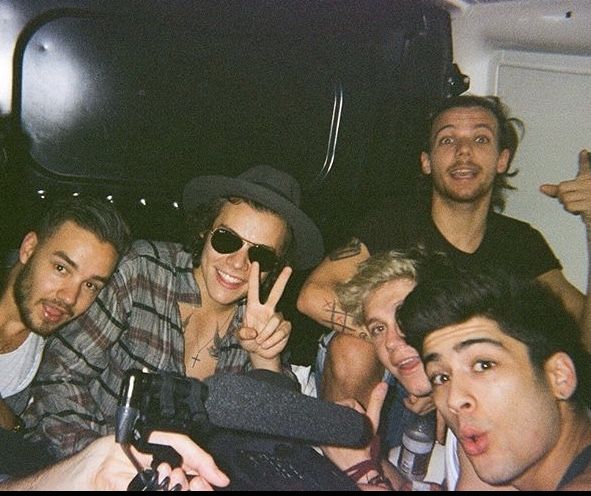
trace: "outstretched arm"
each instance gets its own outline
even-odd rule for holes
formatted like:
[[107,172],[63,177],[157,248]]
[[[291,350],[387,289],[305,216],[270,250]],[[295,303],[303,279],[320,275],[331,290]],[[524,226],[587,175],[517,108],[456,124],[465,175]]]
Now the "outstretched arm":
[[354,324],[352,317],[341,309],[334,289],[336,285],[348,281],[355,273],[359,263],[369,258],[369,252],[366,246],[357,239],[352,239],[348,245],[336,250],[324,259],[307,278],[300,291],[297,302],[297,309],[302,313],[328,329],[349,334],[358,335],[366,330],[362,327]]
[[[591,283],[591,156],[587,150],[582,150],[579,154],[579,167],[577,175],[574,179],[560,182],[559,184],[545,184],[540,187],[540,191],[549,197],[556,198],[563,206],[566,211],[576,215],[580,215],[586,227],[588,262],[588,276],[587,289]],[[587,349],[591,352],[591,293],[588,288],[586,296],[584,295],[564,278],[560,271],[553,271],[543,275],[539,279],[550,286],[562,299],[566,307],[577,319],[580,323],[584,343]]]
[[352,397],[363,405],[367,405],[370,391],[383,377],[384,369],[377,357],[372,344],[359,338],[368,336],[366,328],[357,324],[352,316],[341,308],[335,290],[337,284],[346,282],[357,272],[358,264],[369,258],[369,252],[365,245],[357,239],[352,239],[349,244],[335,251],[325,258],[321,263],[308,277],[301,289],[297,303],[298,310],[323,326],[336,333],[329,343],[323,368],[319,396],[330,401],[337,401]]
[[[121,448],[115,441],[114,434],[97,439],[83,450],[33,475],[17,480],[0,483],[0,490],[50,490],[54,491],[75,490],[91,491],[104,490],[124,491],[138,472]],[[150,442],[172,446],[183,458],[182,467],[173,469],[167,464],[161,464],[158,468],[160,482],[166,477],[170,479],[169,487],[176,486],[183,490],[212,490],[212,485],[223,487],[229,483],[227,476],[218,469],[212,457],[186,436],[182,434],[162,432],[154,432],[150,437]],[[132,448],[139,462],[146,467],[150,467],[151,455],[142,454]],[[194,476],[190,479],[187,475]]]

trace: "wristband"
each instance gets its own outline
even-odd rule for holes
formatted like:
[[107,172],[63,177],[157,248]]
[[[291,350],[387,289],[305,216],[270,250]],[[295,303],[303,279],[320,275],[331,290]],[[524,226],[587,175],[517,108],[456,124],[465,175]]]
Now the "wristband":
[[350,477],[355,483],[359,483],[362,477],[373,471],[374,471],[378,474],[373,477],[368,479],[365,483],[369,485],[379,486],[378,485],[384,486],[389,489],[393,489],[389,480],[384,476],[382,467],[379,458],[379,449],[380,441],[378,436],[376,435],[372,440],[370,447],[370,454],[371,458],[362,461],[350,467],[344,471],[346,475]]

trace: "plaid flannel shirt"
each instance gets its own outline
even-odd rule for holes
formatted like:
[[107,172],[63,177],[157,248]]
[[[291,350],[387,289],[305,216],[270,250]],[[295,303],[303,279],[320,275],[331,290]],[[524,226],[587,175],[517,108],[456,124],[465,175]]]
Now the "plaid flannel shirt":
[[[52,454],[59,458],[65,457],[81,450],[94,439],[114,432],[116,409],[124,373],[131,368],[168,371],[185,374],[183,329],[177,303],[181,302],[196,305],[201,303],[200,291],[193,276],[192,258],[179,244],[138,240],[122,260],[109,282],[86,313],[67,325],[49,339],[41,366],[31,389],[33,401],[22,417],[26,425],[26,437],[33,441],[47,441]],[[252,368],[248,354],[240,345],[236,335],[244,316],[245,302],[241,302],[229,325],[228,331],[222,339],[216,372],[242,373]],[[284,357],[282,358],[284,372],[297,381]]]

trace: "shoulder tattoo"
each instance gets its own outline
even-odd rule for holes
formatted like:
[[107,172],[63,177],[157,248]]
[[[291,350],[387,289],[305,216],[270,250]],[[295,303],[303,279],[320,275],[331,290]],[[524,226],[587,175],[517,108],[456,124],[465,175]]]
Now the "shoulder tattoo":
[[334,250],[329,256],[329,260],[335,261],[359,255],[361,251],[361,242],[358,238],[354,237],[345,245],[341,247]]

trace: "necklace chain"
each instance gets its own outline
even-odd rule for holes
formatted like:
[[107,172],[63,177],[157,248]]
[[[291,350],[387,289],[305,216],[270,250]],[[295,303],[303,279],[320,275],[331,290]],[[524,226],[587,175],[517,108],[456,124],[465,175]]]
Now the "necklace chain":
[[[190,367],[195,367],[196,363],[202,361],[199,357],[200,354],[215,338],[217,342],[221,339],[219,335],[219,328],[216,328],[216,332],[214,334],[202,347],[198,349],[194,356],[190,357],[193,361]],[[210,356],[216,358],[216,345],[210,347],[209,352]]]
[[[201,352],[213,342],[213,345],[209,347],[208,351],[210,356],[217,360],[219,357],[219,346],[221,343],[220,330],[219,321],[216,325],[216,329],[213,335],[204,345],[199,348],[195,354],[191,357],[192,361],[191,368],[195,367],[197,362],[202,361],[199,357]],[[234,310],[227,318],[222,326],[222,329],[226,327],[234,314]],[[192,314],[185,320],[184,324],[187,325],[189,321],[193,314]]]

